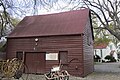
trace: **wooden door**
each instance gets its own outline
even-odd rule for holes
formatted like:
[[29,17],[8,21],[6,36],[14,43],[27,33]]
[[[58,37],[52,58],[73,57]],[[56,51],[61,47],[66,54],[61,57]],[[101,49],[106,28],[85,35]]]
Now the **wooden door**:
[[36,73],[44,74],[45,72],[45,62],[46,64],[45,59],[45,53],[40,53],[37,55],[36,62]]
[[63,67],[61,68],[67,70],[68,58],[68,51],[60,51],[59,54],[59,60],[60,60]]
[[[45,53],[38,53],[37,51],[36,53],[34,52],[34,53],[26,53],[26,59],[25,59],[25,63],[27,66],[28,67],[28,70],[27,69],[25,71],[26,73],[39,73],[39,74],[44,74],[45,71]],[[28,71],[28,72],[27,72]]]

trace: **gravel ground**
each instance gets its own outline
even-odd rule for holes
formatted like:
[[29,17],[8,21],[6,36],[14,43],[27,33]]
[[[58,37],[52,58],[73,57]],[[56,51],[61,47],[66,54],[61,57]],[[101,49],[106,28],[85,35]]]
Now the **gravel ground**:
[[[94,72],[91,74],[83,78],[79,77],[76,77],[70,76],[70,79],[68,80],[120,80],[120,62],[116,62],[118,63],[101,63],[95,64],[94,69],[95,67],[95,72]],[[39,75],[35,78],[37,79],[33,79],[33,78],[34,77],[30,76],[31,78],[28,79],[33,80],[46,80],[44,76],[43,75]]]
[[[73,77],[73,76],[70,76],[70,79],[69,80],[120,80],[120,73],[100,73],[100,72],[94,72],[86,77],[83,78],[82,77]],[[31,74],[28,76],[28,79],[25,78],[26,77],[26,75],[24,75],[24,80],[47,80],[45,79],[44,75],[34,75],[33,74],[32,75]],[[4,78],[3,80],[9,80]],[[19,80],[23,80],[21,77]],[[15,79],[11,79],[11,80],[15,80]],[[17,80],[17,79],[16,80]]]
[[[91,74],[83,78],[82,77],[78,77],[70,76],[70,79],[68,80],[120,80],[120,62],[116,63],[103,63],[95,64],[94,68],[95,66],[95,72],[94,72]],[[28,78],[27,80],[46,80],[44,76],[45,75],[36,75],[30,74],[29,73]],[[24,80],[26,80],[26,77],[28,76],[24,75],[23,74]],[[21,77],[19,80],[23,80]],[[9,79],[5,79],[3,80],[7,80]],[[11,79],[14,80],[16,79]]]
[[[93,72],[92,74],[88,75],[88,76],[83,78],[81,77],[76,77],[70,76],[70,79],[68,80],[120,80],[120,73],[104,73],[100,72],[102,73],[98,72]],[[28,80],[46,80],[44,76],[42,75],[29,75]],[[21,78],[20,80],[22,80]]]

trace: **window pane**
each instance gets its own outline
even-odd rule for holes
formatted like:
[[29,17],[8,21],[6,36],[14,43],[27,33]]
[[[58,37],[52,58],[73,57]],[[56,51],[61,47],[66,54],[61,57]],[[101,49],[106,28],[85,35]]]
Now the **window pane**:
[[60,52],[60,56],[61,64],[67,64],[68,62],[68,58],[67,60],[68,56],[67,58],[68,54],[68,52],[66,51],[60,51],[59,54]]
[[58,53],[47,53],[46,56],[46,60],[58,60]]
[[20,59],[18,60],[23,60],[23,52],[17,52],[16,54],[16,58]]

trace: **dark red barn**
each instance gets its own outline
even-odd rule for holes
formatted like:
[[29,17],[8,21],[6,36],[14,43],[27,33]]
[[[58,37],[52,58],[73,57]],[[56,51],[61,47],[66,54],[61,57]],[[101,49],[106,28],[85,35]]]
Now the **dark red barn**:
[[[28,70],[25,70],[26,73],[38,73],[43,74],[47,72],[49,72],[53,65],[58,65],[61,59],[62,66],[63,64],[62,68],[67,70],[71,75],[80,76],[84,77],[85,76],[90,73],[93,72],[94,67],[93,60],[93,33],[91,19],[90,14],[90,10],[88,9],[80,9],[82,10],[77,10],[65,12],[58,13],[45,15],[28,16],[23,19],[16,27],[12,33],[8,36],[7,47],[7,58],[10,58],[17,57],[20,59],[24,58],[25,62],[29,69],[29,72],[26,71]],[[24,56],[24,57],[21,56],[25,55]]]

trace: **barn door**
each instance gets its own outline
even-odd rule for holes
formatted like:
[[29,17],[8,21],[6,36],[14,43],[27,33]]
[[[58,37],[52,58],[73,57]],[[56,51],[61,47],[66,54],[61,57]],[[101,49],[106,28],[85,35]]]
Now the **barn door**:
[[63,69],[67,69],[68,59],[68,51],[59,51],[59,60],[60,60],[63,67],[61,68]]
[[44,74],[45,70],[45,53],[40,53],[36,52],[38,53],[26,53],[25,65],[26,64],[28,68],[28,72],[26,68],[25,72],[28,73],[35,73]]

